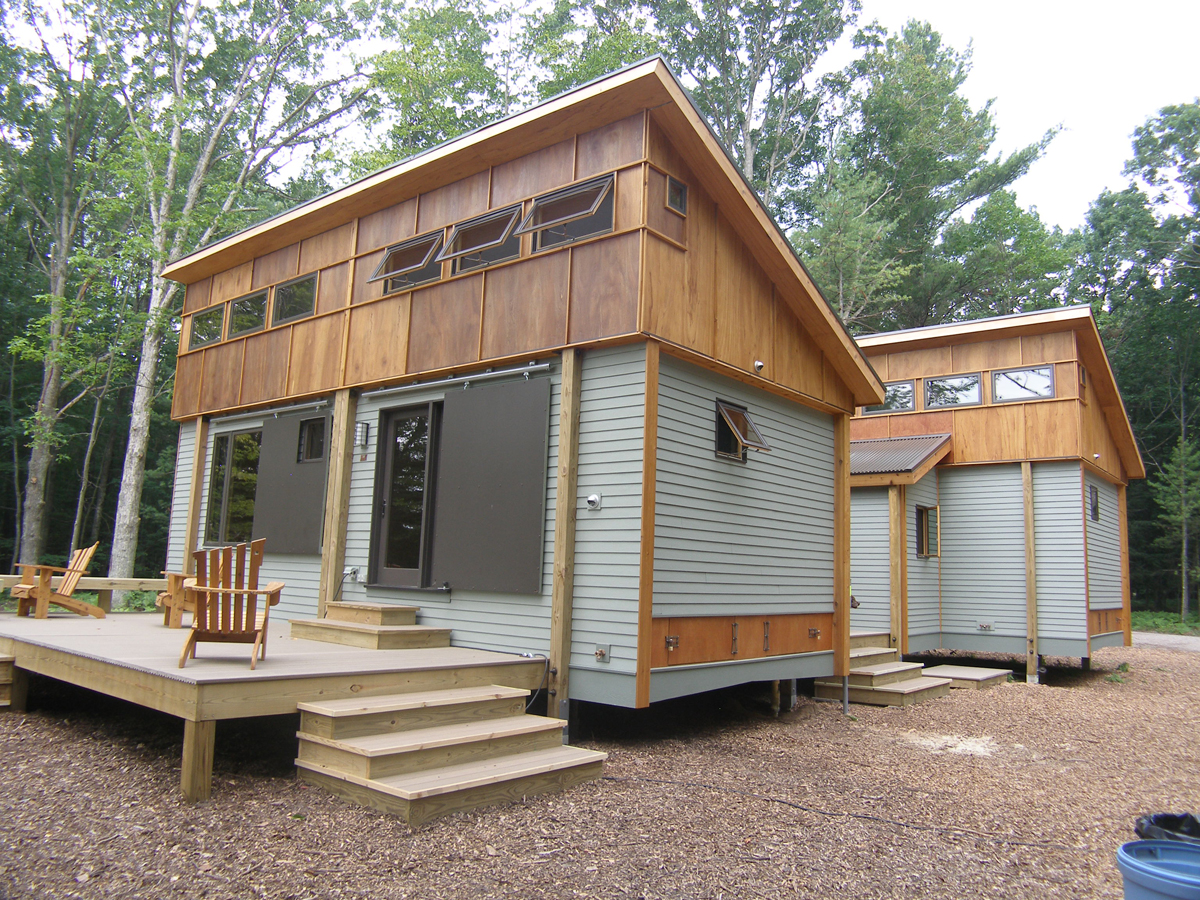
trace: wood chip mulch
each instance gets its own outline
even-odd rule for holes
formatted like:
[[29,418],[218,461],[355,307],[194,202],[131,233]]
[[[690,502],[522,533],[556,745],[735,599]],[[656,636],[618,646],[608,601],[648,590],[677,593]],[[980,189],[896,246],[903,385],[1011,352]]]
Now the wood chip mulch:
[[1200,811],[1200,654],[1149,647],[1098,651],[1089,673],[1064,660],[1036,687],[1020,681],[897,710],[854,706],[846,718],[838,705],[802,700],[796,710],[775,720],[750,691],[732,691],[659,707],[649,714],[596,710],[576,724],[577,742],[609,752],[605,778],[572,791],[445,818],[413,832],[393,817],[345,803],[294,778],[294,717],[219,724],[213,800],[189,807],[178,796],[181,721],[51,681],[34,678],[29,714],[0,713],[0,900],[20,898],[430,898],[661,898],[1122,897],[1114,853],[1133,833],[1134,818],[1147,812]]

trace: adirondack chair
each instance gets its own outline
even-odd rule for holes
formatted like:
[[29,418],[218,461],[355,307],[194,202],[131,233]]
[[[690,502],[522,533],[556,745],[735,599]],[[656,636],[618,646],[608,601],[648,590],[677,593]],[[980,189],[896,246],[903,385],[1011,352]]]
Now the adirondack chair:
[[265,658],[269,608],[278,603],[284,582],[272,582],[261,588],[257,584],[263,558],[265,538],[251,543],[195,552],[196,570],[195,583],[184,587],[184,594],[194,599],[193,624],[180,657],[179,668],[183,668],[188,658],[195,658],[196,646],[199,642],[240,643],[253,644],[250,669],[255,669],[258,658]]
[[[56,605],[81,615],[90,615],[100,618],[105,618],[105,611],[96,605],[72,597],[80,578],[87,573],[88,567],[99,543],[90,547],[77,549],[71,557],[66,568],[37,564],[20,564],[21,582],[13,587],[9,593],[18,600],[18,616],[27,616],[32,608],[36,619],[47,618],[50,605]],[[57,591],[52,588],[51,581],[54,573],[63,573]]]
[[156,598],[156,607],[163,609],[163,625],[172,628],[182,628],[182,616],[184,612],[195,613],[195,595],[187,593],[186,588],[195,584],[195,578],[182,574],[163,571],[168,583],[167,590],[159,593]]

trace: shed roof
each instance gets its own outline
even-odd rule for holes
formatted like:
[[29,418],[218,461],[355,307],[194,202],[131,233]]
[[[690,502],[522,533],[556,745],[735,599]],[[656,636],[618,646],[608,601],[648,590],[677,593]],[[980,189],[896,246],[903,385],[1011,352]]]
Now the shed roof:
[[935,463],[950,449],[951,434],[932,434],[851,441],[851,475],[894,474],[914,473],[936,456]]
[[188,284],[230,268],[433,189],[647,109],[688,166],[699,179],[764,271],[778,287],[780,296],[824,352],[832,368],[851,391],[857,404],[866,405],[883,401],[883,384],[801,263],[787,239],[662,58],[653,57],[438,146],[198,250],[168,265],[162,276]]

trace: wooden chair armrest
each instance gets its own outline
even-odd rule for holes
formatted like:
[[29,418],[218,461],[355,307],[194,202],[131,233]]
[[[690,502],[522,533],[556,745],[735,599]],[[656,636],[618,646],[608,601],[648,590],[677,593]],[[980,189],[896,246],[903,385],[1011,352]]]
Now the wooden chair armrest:
[[60,567],[43,564],[31,564],[19,563],[18,566],[23,569],[42,570],[53,572],[65,573],[75,571],[69,568]]
[[189,585],[185,584],[185,590],[210,594],[251,595],[261,595],[275,593],[284,587],[284,583],[273,583],[266,587],[254,589],[209,586]]

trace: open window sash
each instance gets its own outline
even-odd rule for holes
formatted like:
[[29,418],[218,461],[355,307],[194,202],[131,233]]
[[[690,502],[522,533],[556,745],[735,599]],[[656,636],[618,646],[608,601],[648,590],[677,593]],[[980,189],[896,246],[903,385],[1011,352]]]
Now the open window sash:
[[771,450],[747,411],[727,404],[721,401],[717,401],[718,409],[739,444],[740,449],[748,448],[765,451]]
[[[388,248],[383,259],[368,283],[384,280],[398,280],[409,274],[423,270],[434,261],[434,256],[441,247],[442,232],[418,237]],[[413,279],[414,283],[419,283],[424,279]]]
[[513,233],[513,229],[522,211],[520,204],[486,214],[453,227],[444,247],[435,259],[439,262],[456,259],[473,254],[478,254],[503,245]]
[[532,208],[516,230],[515,234],[526,234],[564,225],[586,218],[595,214],[612,188],[613,176],[598,179],[548,194],[533,201]]

